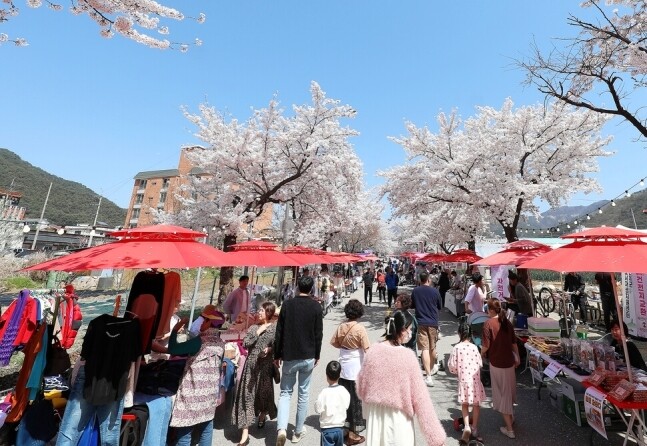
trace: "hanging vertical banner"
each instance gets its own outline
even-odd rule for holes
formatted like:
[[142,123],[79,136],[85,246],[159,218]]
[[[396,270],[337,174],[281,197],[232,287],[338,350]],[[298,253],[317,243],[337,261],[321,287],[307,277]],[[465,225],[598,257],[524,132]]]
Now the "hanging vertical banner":
[[584,400],[584,404],[587,421],[590,427],[595,430],[606,439],[608,439],[606,432],[606,428],[603,413],[605,394],[593,387],[589,387],[585,393]]
[[647,274],[624,273],[622,276],[623,290],[623,317],[629,329],[629,334],[640,337],[647,337]]
[[494,297],[503,300],[509,297],[509,290],[508,271],[514,266],[508,265],[499,265],[497,266],[491,266],[490,269],[491,275],[492,291],[494,291]]

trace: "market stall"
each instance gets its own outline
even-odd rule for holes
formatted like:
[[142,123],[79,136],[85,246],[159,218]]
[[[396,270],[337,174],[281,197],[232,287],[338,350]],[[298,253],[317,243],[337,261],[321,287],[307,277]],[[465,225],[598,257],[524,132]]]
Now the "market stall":
[[[576,341],[565,341],[565,363],[559,368],[560,361],[553,357],[551,363],[553,369],[558,369],[557,373],[573,370],[585,376],[581,381],[587,381],[594,389],[585,400],[585,414],[592,427],[600,427],[599,419],[604,416],[600,407],[596,407],[595,401],[605,401],[613,405],[626,423],[626,438],[631,438],[641,445],[647,445],[645,426],[641,411],[647,409],[647,395],[640,386],[647,383],[647,378],[629,366],[623,367],[611,360],[603,346],[593,345]],[[647,272],[647,243],[643,242],[644,233],[625,229],[601,227],[594,228],[562,237],[575,240],[571,243],[553,250],[522,264],[521,268],[550,270],[562,272],[567,271],[643,273]],[[616,307],[621,327],[623,314],[617,290],[617,285],[614,279],[613,284]],[[620,333],[624,358],[629,358],[626,335],[621,328]],[[571,352],[569,361],[569,348]]]

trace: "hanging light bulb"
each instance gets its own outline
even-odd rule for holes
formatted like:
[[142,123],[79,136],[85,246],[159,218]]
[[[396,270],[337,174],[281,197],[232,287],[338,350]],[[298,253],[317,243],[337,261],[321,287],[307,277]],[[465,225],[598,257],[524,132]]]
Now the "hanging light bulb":
[[542,231],[541,229],[540,234],[543,234],[543,230]]
[[567,228],[570,229],[571,228],[570,224],[567,224]]
[[644,186],[644,179],[641,179],[639,184],[641,185],[639,186]]
[[578,223],[578,222],[576,219],[574,222],[574,225],[577,225]]
[[612,206],[616,206],[616,204],[614,200],[611,200],[611,204]]
[[631,197],[631,193],[627,190],[625,192],[626,197],[629,198]]
[[587,217],[587,220],[590,220],[591,218],[587,213],[586,219]]
[[599,215],[600,214],[602,214],[602,210],[600,207],[598,210]]

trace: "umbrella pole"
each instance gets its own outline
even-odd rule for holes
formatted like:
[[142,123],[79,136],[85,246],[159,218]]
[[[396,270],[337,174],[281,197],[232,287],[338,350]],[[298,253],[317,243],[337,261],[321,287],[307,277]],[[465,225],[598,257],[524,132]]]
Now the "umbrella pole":
[[194,315],[196,302],[197,298],[200,279],[201,279],[202,267],[199,267],[197,272],[196,279],[193,296],[192,299],[191,307],[189,319],[189,326],[193,323],[193,319]]
[[626,335],[623,328],[623,318],[622,309],[620,304],[615,273],[611,273],[613,289],[616,307],[620,328],[621,339],[626,362],[627,366],[629,382],[633,382],[633,376],[629,360],[629,356],[628,352]]

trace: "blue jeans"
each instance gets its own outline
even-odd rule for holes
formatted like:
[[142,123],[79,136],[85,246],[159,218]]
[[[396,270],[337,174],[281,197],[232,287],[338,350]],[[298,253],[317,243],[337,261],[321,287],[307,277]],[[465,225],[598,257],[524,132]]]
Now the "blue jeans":
[[321,446],[344,446],[344,435],[343,430],[340,426],[335,428],[327,428],[321,429]]
[[199,439],[198,446],[211,446],[212,442],[213,426],[213,418],[212,420],[191,426],[175,428],[177,433],[177,439],[176,446],[191,446],[192,435],[195,429],[199,434]]
[[287,429],[291,398],[298,373],[298,398],[295,433],[302,433],[308,409],[310,379],[314,367],[315,359],[305,359],[301,360],[283,361],[282,374],[280,385],[280,394],[277,419],[277,430],[283,430]]
[[123,406],[123,398],[107,405],[95,406],[88,403],[83,397],[83,389],[85,382],[85,371],[83,365],[79,369],[68,400],[60,427],[56,446],[77,446],[82,433],[91,418],[96,414],[99,423],[100,441],[100,446],[111,446],[119,444],[119,439]]

